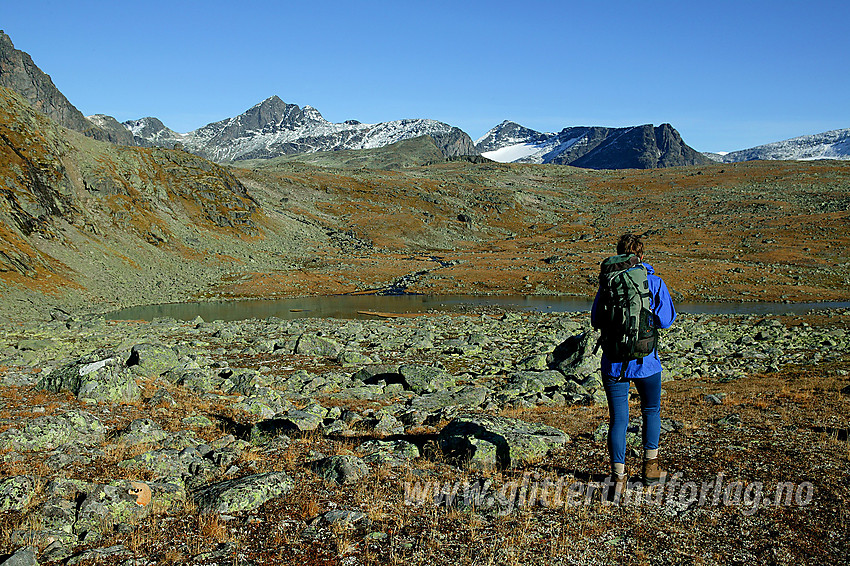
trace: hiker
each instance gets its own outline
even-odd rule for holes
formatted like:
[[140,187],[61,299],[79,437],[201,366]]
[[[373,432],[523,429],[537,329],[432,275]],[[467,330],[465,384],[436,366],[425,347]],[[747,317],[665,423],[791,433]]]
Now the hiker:
[[[643,263],[644,243],[641,236],[628,233],[621,236],[617,244],[617,255],[603,262],[600,275],[600,284],[591,311],[591,325],[601,331],[600,343],[603,349],[601,364],[602,377],[609,408],[608,448],[611,467],[611,478],[614,488],[613,497],[618,500],[627,484],[628,476],[625,466],[626,431],[629,420],[628,400],[630,383],[634,382],[640,398],[643,427],[643,457],[641,478],[645,486],[665,481],[667,473],[658,464],[658,451],[660,428],[660,400],[662,367],[657,352],[657,329],[669,327],[677,316],[668,290],[663,280],[655,274],[651,265]],[[631,350],[643,348],[643,351],[624,351],[616,343],[628,322],[617,323],[616,307],[612,309],[610,289],[624,283],[609,283],[611,276],[625,274],[631,281],[640,280],[642,272],[648,292],[643,294],[645,306],[648,298],[649,313],[643,308],[649,329],[643,328],[643,339]],[[613,294],[623,296],[624,290],[615,288]],[[636,318],[625,316],[633,322]]]

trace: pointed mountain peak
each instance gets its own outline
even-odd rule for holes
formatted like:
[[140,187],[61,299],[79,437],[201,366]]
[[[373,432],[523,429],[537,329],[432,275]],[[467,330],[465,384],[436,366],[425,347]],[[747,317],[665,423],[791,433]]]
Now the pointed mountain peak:
[[318,109],[308,105],[304,105],[303,110],[304,118],[311,121],[318,122],[324,122],[326,121]]
[[273,95],[260,102],[253,106],[252,108],[269,107],[286,106],[287,104],[277,95]]
[[476,142],[476,148],[482,152],[492,151],[507,146],[521,144],[536,143],[546,138],[546,135],[509,120],[505,120],[493,128],[486,134]]
[[286,103],[278,95],[273,95],[252,107],[241,115],[235,118],[241,126],[251,129],[262,129],[268,127],[294,127],[301,126],[308,122],[316,122],[325,123],[326,121],[317,109],[306,105],[302,108],[295,104]]

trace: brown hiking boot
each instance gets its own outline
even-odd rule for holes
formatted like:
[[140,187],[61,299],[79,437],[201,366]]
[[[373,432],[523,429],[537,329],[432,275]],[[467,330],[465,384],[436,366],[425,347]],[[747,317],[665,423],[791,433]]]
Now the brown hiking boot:
[[658,458],[648,459],[643,461],[642,475],[642,479],[645,486],[665,482],[667,477],[667,471],[660,468],[658,462]]
[[606,479],[607,494],[606,492],[605,501],[615,504],[620,504],[625,496],[625,492],[627,489],[628,477],[628,473],[624,473],[621,477],[613,473]]

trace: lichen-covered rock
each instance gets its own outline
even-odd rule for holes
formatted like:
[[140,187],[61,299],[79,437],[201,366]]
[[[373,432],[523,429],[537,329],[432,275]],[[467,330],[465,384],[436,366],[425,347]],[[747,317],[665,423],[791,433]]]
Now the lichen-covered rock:
[[549,366],[559,370],[568,376],[573,376],[578,381],[598,370],[601,360],[601,355],[598,351],[594,354],[595,344],[591,332],[585,332],[569,337],[557,346],[550,355]]
[[35,491],[36,483],[36,479],[30,476],[21,475],[23,476],[15,476],[0,480],[0,512],[7,511],[23,511],[29,504]]
[[143,418],[134,420],[122,431],[116,436],[117,440],[127,446],[146,443],[157,443],[168,437],[168,433],[164,431],[160,425],[154,421],[150,419]]
[[455,385],[454,378],[441,369],[428,366],[413,364],[407,364],[399,367],[399,372],[404,380],[405,388],[418,394],[429,393],[444,389]]
[[370,424],[373,433],[385,436],[403,434],[405,430],[403,424],[393,415],[383,411],[375,415],[375,419]]
[[221,389],[226,380],[207,368],[193,369],[182,370],[178,369],[167,372],[166,377],[172,382],[182,386],[193,392],[199,393]]
[[362,459],[358,457],[350,455],[335,455],[318,460],[310,464],[310,469],[320,477],[326,481],[333,481],[340,484],[347,484],[356,482],[369,475],[369,469]]
[[323,423],[323,417],[312,412],[301,410],[290,410],[279,419],[289,425],[288,429],[303,432],[316,430]]
[[481,406],[485,401],[490,389],[485,387],[465,386],[460,389],[455,391],[447,390],[438,391],[431,393],[417,396],[410,400],[410,408],[425,413],[434,413],[444,408],[454,406],[466,409],[475,409]]
[[161,344],[144,343],[133,346],[127,364],[132,370],[136,374],[147,377],[155,377],[163,375],[179,366],[179,362],[177,354],[171,347]]
[[363,461],[369,463],[379,465],[387,465],[391,467],[403,466],[410,463],[410,461],[419,457],[420,452],[417,446],[407,441],[403,440],[384,441],[378,440],[371,440],[363,443],[357,449],[358,453],[363,454]]
[[505,469],[539,461],[553,448],[566,444],[569,440],[569,436],[561,430],[545,425],[530,423],[517,419],[481,414],[464,414],[457,417],[441,430],[438,439],[439,445],[448,458],[461,462],[468,462],[471,466],[484,469]]
[[139,519],[148,515],[150,511],[149,498],[144,499],[143,504],[138,503],[138,486],[127,480],[117,480],[108,484],[98,485],[87,494],[80,505],[74,525],[74,532],[86,540],[97,540],[106,530],[122,524],[133,524]]
[[292,490],[295,484],[294,480],[284,472],[269,472],[220,482],[202,487],[194,493],[194,498],[201,510],[206,512],[235,513],[255,510],[271,499],[282,496]]
[[328,397],[334,399],[346,399],[369,400],[377,399],[383,395],[384,391],[384,387],[379,384],[374,385],[367,385],[347,387],[331,393],[327,394]]
[[72,363],[48,374],[39,381],[38,387],[52,392],[69,391],[81,399],[89,399],[97,401],[134,401],[140,398],[141,392],[136,380],[136,376],[130,372],[117,355],[113,355],[106,357],[102,354],[95,354],[79,359]]
[[70,411],[63,414],[38,417],[27,422],[20,430],[12,428],[0,433],[0,445],[9,446],[16,450],[33,451],[46,451],[53,450],[61,446],[72,445],[92,445],[101,443],[105,438],[106,428],[98,419],[89,413],[80,411]]
[[295,351],[297,354],[314,356],[336,357],[342,348],[340,344],[331,339],[311,334],[302,334],[299,338],[296,344]]
[[18,550],[1,563],[0,566],[38,566],[38,561],[36,558],[37,549],[29,547]]
[[256,383],[260,375],[258,371],[249,369],[241,369],[239,370],[234,370],[232,374],[228,376],[222,386],[231,394],[252,395],[255,391],[257,387]]
[[186,484],[195,485],[210,481],[214,478],[217,470],[213,462],[201,456],[197,450],[192,450],[172,448],[163,448],[146,452],[132,458],[123,461],[118,464],[118,468],[130,470],[145,470],[155,478],[179,478]]
[[549,368],[548,361],[548,356],[544,354],[536,354],[525,358],[519,362],[519,367],[524,370],[535,371],[541,371]]
[[345,367],[347,367],[368,364],[372,363],[372,359],[368,356],[359,352],[346,350],[339,353],[337,359],[337,361]]

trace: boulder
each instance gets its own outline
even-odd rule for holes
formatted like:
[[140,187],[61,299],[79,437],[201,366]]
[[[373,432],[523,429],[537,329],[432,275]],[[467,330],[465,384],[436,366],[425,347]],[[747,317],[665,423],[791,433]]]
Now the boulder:
[[205,512],[234,513],[252,511],[258,508],[271,499],[283,496],[294,488],[295,482],[289,475],[281,471],[251,475],[232,480],[228,480],[205,486],[195,492],[194,497],[200,509]]
[[226,378],[220,386],[230,394],[249,395],[253,394],[258,385],[257,382],[260,375],[258,371],[250,369],[234,369],[222,376]]
[[18,550],[1,563],[0,566],[38,566],[39,562],[36,558],[37,549],[33,547],[26,547]]
[[395,366],[380,364],[371,364],[363,367],[352,375],[352,380],[360,381],[368,385],[374,385],[382,382],[383,384],[398,383],[404,383],[404,379],[399,372],[399,367]]
[[138,400],[141,396],[141,391],[136,381],[136,377],[120,360],[117,356],[102,357],[99,354],[78,359],[72,363],[48,374],[39,381],[38,387],[52,392],[69,391],[81,399],[89,399],[97,401],[112,401],[117,402]]
[[357,510],[336,509],[328,511],[317,518],[316,523],[322,525],[326,525],[349,528],[354,528],[365,527],[369,525],[370,521],[367,515],[361,511]]
[[80,411],[70,411],[63,414],[38,417],[27,422],[21,430],[12,428],[0,433],[0,446],[9,446],[16,450],[35,451],[51,451],[61,446],[74,445],[93,445],[101,443],[105,439],[106,428],[97,418],[88,413]]
[[73,529],[77,535],[88,540],[96,540],[104,533],[104,529],[110,529],[122,525],[132,525],[140,518],[147,516],[150,511],[151,491],[147,484],[125,480],[117,480],[107,484],[97,485],[86,494],[79,507]]
[[23,511],[29,505],[35,491],[36,481],[34,477],[22,475],[23,476],[15,476],[0,480],[0,512],[9,511]]
[[461,414],[440,431],[438,439],[439,445],[449,459],[482,469],[507,469],[539,461],[553,448],[566,444],[569,440],[569,436],[561,430],[545,425],[527,422],[517,419],[481,414]]
[[340,484],[347,484],[356,482],[369,475],[369,469],[362,459],[358,457],[350,455],[335,455],[312,462],[309,466],[312,471],[326,481],[333,481]]
[[597,371],[600,365],[601,355],[598,351],[594,355],[595,343],[590,332],[584,332],[568,338],[556,347],[550,355],[549,366],[554,369],[558,369],[566,375],[578,378],[592,374]]
[[412,364],[407,364],[399,367],[399,371],[405,384],[405,388],[418,394],[429,393],[444,389],[448,387],[454,386],[455,382],[454,378],[441,369],[428,366]]
[[190,450],[174,448],[163,448],[145,452],[127,460],[122,461],[118,465],[119,469],[136,470],[142,470],[149,473],[153,478],[180,478],[184,483],[192,485],[209,481],[216,475],[216,469],[212,461],[201,456],[197,450]]
[[181,370],[177,369],[171,371],[166,374],[166,378],[170,381],[184,387],[192,392],[199,393],[221,389],[223,383],[227,383],[225,379],[217,375],[211,369],[195,369]]
[[168,435],[159,424],[149,419],[135,419],[122,431],[117,435],[117,440],[128,446],[145,443],[156,443],[165,439]]
[[342,348],[340,344],[330,339],[312,334],[302,334],[298,339],[295,349],[296,354],[313,356],[336,357]]
[[290,410],[282,416],[279,420],[283,422],[285,429],[303,432],[316,430],[323,421],[323,417],[313,412],[302,410]]
[[345,367],[355,366],[372,363],[372,359],[368,356],[359,352],[346,350],[338,354],[337,361]]
[[490,392],[487,387],[465,386],[456,391],[443,390],[417,396],[412,399],[409,404],[411,409],[425,413],[434,413],[444,408],[453,406],[468,409],[475,409],[481,406],[485,401],[487,396]]
[[358,453],[363,454],[363,460],[368,463],[379,465],[387,465],[391,467],[396,467],[405,465],[410,463],[410,461],[419,457],[420,452],[417,446],[407,441],[403,440],[384,441],[378,440],[371,440],[363,443],[357,448]]
[[178,356],[172,348],[161,344],[143,343],[145,344],[138,344],[132,347],[129,359],[127,361],[127,366],[131,367],[133,372],[141,376],[148,377],[156,377],[162,375],[179,366]]
[[387,413],[383,413],[376,415],[376,419],[373,424],[372,430],[375,434],[387,436],[391,435],[404,434],[404,426],[394,415]]

